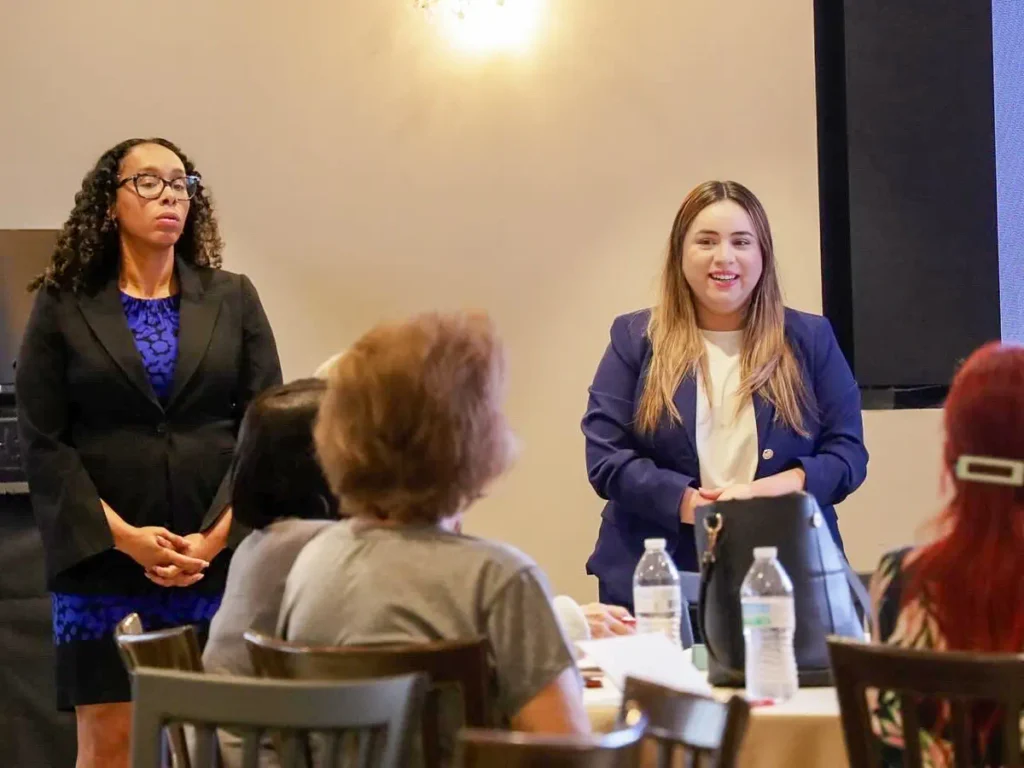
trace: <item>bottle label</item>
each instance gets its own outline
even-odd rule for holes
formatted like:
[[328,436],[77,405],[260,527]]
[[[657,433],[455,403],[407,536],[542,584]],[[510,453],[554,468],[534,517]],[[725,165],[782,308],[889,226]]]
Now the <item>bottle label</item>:
[[742,615],[744,628],[769,628],[794,630],[796,625],[794,600],[790,597],[759,597],[742,599]]
[[634,588],[634,611],[637,616],[645,614],[664,614],[681,610],[681,592],[679,586],[661,586],[640,587]]

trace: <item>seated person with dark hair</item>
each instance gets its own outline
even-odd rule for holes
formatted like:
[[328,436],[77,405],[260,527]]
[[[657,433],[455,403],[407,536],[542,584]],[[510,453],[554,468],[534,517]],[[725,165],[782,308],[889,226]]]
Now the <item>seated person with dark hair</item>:
[[[513,440],[501,409],[505,387],[503,350],[489,319],[481,314],[424,315],[399,325],[377,327],[362,338],[331,367],[328,388],[315,430],[315,442],[327,480],[351,519],[333,526],[305,546],[288,578],[278,628],[284,639],[314,645],[400,644],[485,637],[494,672],[491,706],[496,722],[519,730],[557,734],[589,732],[580,679],[568,643],[555,616],[546,579],[533,560],[510,546],[461,534],[462,515],[512,462]],[[449,754],[461,719],[459,702],[452,697],[441,698],[442,750]]]
[[327,385],[320,379],[305,379],[267,390],[252,403],[243,419],[235,455],[232,500],[234,521],[254,530],[238,546],[231,561],[222,603],[213,620],[202,661],[208,672],[239,675],[254,675],[242,634],[251,629],[267,634],[274,633],[286,578],[302,547],[338,518],[335,500],[316,461],[312,435],[314,422]]

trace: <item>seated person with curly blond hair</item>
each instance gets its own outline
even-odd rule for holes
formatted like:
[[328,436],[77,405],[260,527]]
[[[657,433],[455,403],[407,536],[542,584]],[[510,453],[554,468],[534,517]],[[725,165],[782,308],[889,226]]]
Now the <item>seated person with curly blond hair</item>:
[[[511,462],[514,442],[502,411],[505,367],[502,346],[485,314],[428,315],[370,330],[333,365],[315,431],[318,454],[330,486],[352,518],[320,534],[302,550],[288,578],[277,631],[284,639],[314,645],[396,644],[485,637],[489,643],[494,675],[492,710],[499,724],[525,731],[558,734],[588,733],[580,680],[571,651],[551,606],[551,595],[544,575],[530,558],[510,546],[461,534],[462,515]],[[442,704],[442,748],[449,756],[461,718],[458,700]]]

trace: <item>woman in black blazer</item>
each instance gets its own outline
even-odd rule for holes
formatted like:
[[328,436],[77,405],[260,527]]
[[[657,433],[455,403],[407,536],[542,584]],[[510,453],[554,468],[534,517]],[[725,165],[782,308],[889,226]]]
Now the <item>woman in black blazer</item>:
[[132,139],[107,150],[85,178],[50,265],[31,287],[39,289],[20,353],[16,381],[20,434],[35,514],[42,533],[53,608],[59,709],[75,709],[79,736],[78,766],[127,766],[130,719],[130,686],[113,639],[114,625],[129,612],[139,613],[147,629],[191,623],[205,631],[218,606],[226,572],[231,529],[228,474],[239,420],[252,397],[282,380],[274,337],[256,292],[248,278],[220,270],[222,245],[208,194],[188,157],[168,141]]

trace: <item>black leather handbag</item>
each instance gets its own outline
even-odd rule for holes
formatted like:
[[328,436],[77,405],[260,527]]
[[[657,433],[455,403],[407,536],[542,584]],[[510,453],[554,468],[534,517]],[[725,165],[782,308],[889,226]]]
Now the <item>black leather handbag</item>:
[[870,615],[870,604],[866,589],[833,540],[816,500],[806,493],[777,497],[719,502],[698,508],[695,530],[701,566],[701,582],[698,615],[700,631],[708,653],[709,683],[719,686],[738,687],[744,686],[744,646],[740,592],[743,580],[752,563],[754,547],[770,546],[778,549],[778,559],[793,583],[796,620],[794,643],[800,686],[808,687],[833,685],[826,640],[829,635],[864,638],[864,618]]

